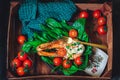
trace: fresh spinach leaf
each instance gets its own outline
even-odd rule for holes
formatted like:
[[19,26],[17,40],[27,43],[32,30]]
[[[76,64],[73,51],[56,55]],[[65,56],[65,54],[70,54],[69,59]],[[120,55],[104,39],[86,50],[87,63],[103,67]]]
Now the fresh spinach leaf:
[[41,59],[48,64],[54,65],[53,64],[53,60],[52,62],[51,58],[43,56],[41,56]]
[[68,76],[73,74],[78,71],[78,68],[76,66],[72,65],[70,68],[66,69],[64,69],[62,70],[63,74]]
[[61,28],[62,27],[60,23],[54,19],[53,18],[50,18],[46,19],[46,24],[49,25],[50,28],[53,29],[57,27]]

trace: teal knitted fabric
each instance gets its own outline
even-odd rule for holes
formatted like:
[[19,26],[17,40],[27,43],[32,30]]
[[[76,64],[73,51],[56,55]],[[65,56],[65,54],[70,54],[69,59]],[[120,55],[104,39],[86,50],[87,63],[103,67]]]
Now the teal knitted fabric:
[[28,38],[31,38],[33,35],[33,31],[35,30],[40,31],[43,29],[40,26],[40,24],[44,24],[46,19],[51,17],[52,18],[53,18],[60,21],[63,20],[69,21],[74,13],[76,12],[76,7],[72,1],[70,0],[66,0],[51,2],[41,2],[41,0],[23,0],[23,1],[20,6],[19,11],[19,19],[21,20],[22,24],[22,34],[24,34],[28,36]]
[[35,19],[36,18],[37,8],[37,1],[35,0],[23,0],[23,1],[20,6],[19,11],[19,17],[21,21],[30,21],[31,19]]

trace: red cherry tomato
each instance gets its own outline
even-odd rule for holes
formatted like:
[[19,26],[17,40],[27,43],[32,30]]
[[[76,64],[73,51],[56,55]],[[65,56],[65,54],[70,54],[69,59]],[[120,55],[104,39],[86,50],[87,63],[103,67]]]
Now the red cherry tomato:
[[79,18],[88,18],[88,12],[84,11],[82,11],[81,13],[80,11]]
[[16,68],[21,66],[22,62],[17,58],[16,58],[14,59],[13,59],[12,63],[12,67],[15,67]]
[[28,54],[24,53],[20,51],[19,53],[18,51],[18,59],[22,61],[26,60],[28,58]]
[[64,56],[65,56],[67,51],[66,50],[65,48],[59,48],[57,51],[57,53],[58,55],[63,57]]
[[97,30],[98,34],[103,35],[107,33],[107,27],[105,26],[98,26]]
[[78,34],[77,30],[73,29],[72,28],[69,32],[69,36],[72,38],[76,38]]
[[29,68],[32,67],[32,61],[28,59],[27,58],[24,62],[23,60],[23,65],[25,68]]
[[105,25],[106,24],[106,20],[105,17],[99,17],[98,20],[98,25],[101,26]]
[[53,59],[53,62],[55,66],[60,66],[62,63],[62,59],[58,57],[57,57]]
[[22,65],[20,68],[19,66],[16,70],[17,74],[20,76],[26,75],[25,74],[24,67]]
[[23,35],[19,35],[17,39],[18,43],[22,45],[23,43],[24,45],[24,43],[26,39],[27,38]]
[[78,57],[74,59],[75,64],[78,65],[78,66],[82,64],[81,58],[79,57]]
[[67,60],[64,60],[63,63],[63,67],[66,69],[71,67],[71,61]]
[[93,13],[93,17],[95,18],[99,18],[101,15],[101,11],[99,10],[95,10]]
[[29,68],[32,67],[32,61],[28,59],[27,59],[23,61],[23,65],[25,68]]

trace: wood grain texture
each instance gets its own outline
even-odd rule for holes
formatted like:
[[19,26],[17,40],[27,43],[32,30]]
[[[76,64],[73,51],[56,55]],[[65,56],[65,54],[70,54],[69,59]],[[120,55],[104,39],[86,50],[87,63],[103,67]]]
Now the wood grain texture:
[[15,58],[17,54],[16,52],[18,52],[20,50],[21,46],[20,47],[16,41],[17,36],[20,34],[21,26],[21,24],[18,18],[17,9],[18,11],[19,3],[17,2],[12,2],[11,4],[9,20],[8,30],[7,47],[7,64],[8,76],[7,76],[9,80],[18,80],[22,79],[29,80],[55,80],[53,79],[60,80],[74,80],[72,79],[78,80],[82,79],[83,80],[87,79],[90,80],[109,80],[111,78],[112,64],[113,45],[113,40],[112,17],[112,12],[111,7],[108,7],[110,6],[106,4],[108,3],[102,4],[75,4],[79,7],[77,8],[84,10],[84,9],[88,9],[92,10],[101,9],[107,17],[107,23],[108,31],[106,36],[101,36],[103,37],[97,36],[95,37],[98,38],[103,42],[100,44],[104,44],[108,46],[108,48],[106,52],[107,52],[109,57],[107,66],[102,76],[100,77],[92,77],[85,74],[84,76],[83,76],[79,74],[78,74],[71,76],[66,76],[57,74],[57,72],[55,73],[51,73],[51,68],[43,62],[42,61],[38,55],[36,54],[37,55],[32,55],[30,56],[34,63],[31,72],[30,70],[30,75],[25,76],[23,77],[19,77],[14,74],[11,70],[10,66],[10,62]]

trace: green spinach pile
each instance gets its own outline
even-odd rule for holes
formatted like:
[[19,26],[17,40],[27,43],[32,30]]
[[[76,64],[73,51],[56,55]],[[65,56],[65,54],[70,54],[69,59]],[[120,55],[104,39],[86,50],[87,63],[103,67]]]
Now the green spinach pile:
[[[63,36],[68,36],[68,34],[69,30],[74,29],[76,29],[78,31],[78,35],[77,39],[82,40],[80,41],[88,42],[89,40],[89,38],[85,30],[85,27],[86,19],[80,18],[78,19],[70,25],[64,20],[63,20],[60,22],[52,18],[48,18],[45,23],[46,24],[40,24],[40,26],[43,30],[41,32],[37,31],[34,31],[34,35],[32,39],[30,39],[24,43],[23,47],[22,45],[22,50],[27,53],[34,54],[32,53],[37,53],[36,48],[38,45],[48,42],[52,42],[50,41],[56,40],[62,37]],[[53,68],[52,73],[53,71],[57,71],[57,70],[62,72],[65,75],[71,75],[77,72],[78,71],[83,71],[88,65],[89,56],[92,52],[92,47],[90,46],[86,46],[85,44],[85,50],[83,54],[84,59],[82,65],[78,66],[73,63],[75,62],[73,62],[71,67],[67,69],[64,69],[62,65],[60,66],[55,67],[53,63],[53,57],[49,57],[41,56],[41,59],[46,63],[53,66]]]

